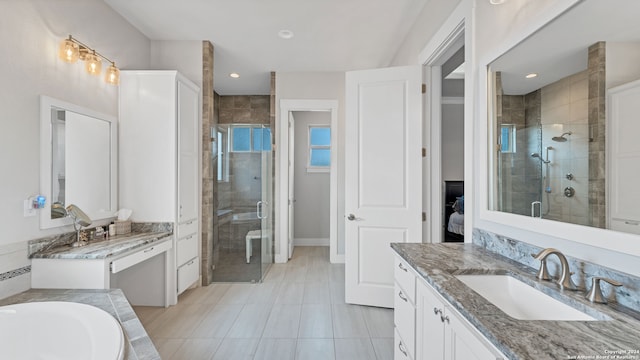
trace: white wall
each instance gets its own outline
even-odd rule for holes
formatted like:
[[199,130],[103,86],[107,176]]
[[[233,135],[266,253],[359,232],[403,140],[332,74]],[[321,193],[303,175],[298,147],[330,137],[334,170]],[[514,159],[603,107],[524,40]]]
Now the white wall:
[[202,41],[159,41],[155,40],[151,42],[151,52],[150,69],[157,70],[176,70],[200,87],[202,89],[202,82],[203,66],[202,62],[203,56],[203,46]]
[[442,104],[442,177],[443,181],[452,180],[464,180],[464,104]]
[[616,86],[621,85],[634,80],[640,79],[640,67],[637,66],[640,62],[640,43],[622,42],[606,42],[606,67],[605,71],[606,75],[606,88],[609,89]]
[[344,98],[345,100],[345,74],[342,72],[276,72],[276,121],[280,120],[280,109],[279,104],[281,99],[304,99],[327,100],[338,100],[338,147],[337,151],[338,157],[338,225],[337,254],[344,254],[344,168],[344,147],[345,141],[344,137],[345,125]]
[[419,64],[419,54],[455,8],[461,0],[430,0],[423,8],[407,37],[402,40],[401,44],[389,66],[412,65]]
[[308,157],[309,125],[323,125],[330,126],[331,114],[327,112],[296,111],[293,115],[295,126],[294,157],[294,197],[296,201],[294,205],[294,245],[318,245],[329,246],[330,226],[329,208],[330,192],[330,172],[307,172]]
[[[118,114],[118,88],[105,83],[102,76],[98,78],[87,74],[81,64],[68,64],[58,59],[57,52],[60,41],[70,34],[115,61],[118,67],[125,69],[149,67],[150,57],[150,41],[101,0],[85,0],[81,2],[69,0],[9,0],[0,2],[0,41],[4,49],[0,61],[0,104],[3,130],[0,134],[0,163],[3,169],[0,178],[0,197],[3,201],[0,211],[0,274],[30,264],[26,256],[26,245],[28,240],[68,231],[71,227],[46,230],[40,230],[38,217],[23,217],[23,200],[39,192],[39,95],[46,95],[114,116]],[[14,285],[5,293],[7,280],[0,283],[0,298],[22,288]]]

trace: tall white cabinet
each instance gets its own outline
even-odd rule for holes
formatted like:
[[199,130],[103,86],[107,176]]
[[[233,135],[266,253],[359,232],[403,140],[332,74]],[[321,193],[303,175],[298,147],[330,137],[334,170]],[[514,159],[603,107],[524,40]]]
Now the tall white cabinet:
[[175,290],[176,295],[171,303],[176,303],[178,295],[199,280],[200,274],[200,180],[201,144],[199,106],[199,87],[175,71],[122,71],[119,99],[119,207],[133,210],[132,220],[136,222],[170,222],[174,224],[174,250],[172,255],[173,277],[168,282]]

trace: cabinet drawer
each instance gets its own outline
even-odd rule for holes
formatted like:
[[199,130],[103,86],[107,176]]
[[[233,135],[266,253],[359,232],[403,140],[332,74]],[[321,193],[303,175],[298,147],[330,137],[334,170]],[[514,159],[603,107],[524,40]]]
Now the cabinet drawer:
[[396,283],[404,290],[403,292],[409,299],[413,303],[415,303],[415,291],[416,277],[415,273],[411,267],[403,260],[399,256],[395,256],[394,263],[394,275]]
[[166,240],[140,250],[134,253],[112,261],[110,267],[111,272],[115,274],[130,267],[166,251],[172,247],[172,241]]
[[403,340],[405,350],[410,354],[412,358],[415,353],[415,306],[407,297],[402,289],[396,283],[394,298],[394,322],[396,329],[401,336]]
[[176,263],[178,267],[182,265],[194,257],[198,256],[198,238],[196,233],[193,233],[182,238],[179,238],[177,242],[177,248]]
[[198,231],[198,220],[194,219],[188,221],[181,223],[180,222],[177,226],[177,230],[176,232],[177,238],[182,238],[190,234],[199,232]]
[[197,257],[192,259],[185,264],[178,268],[177,273],[177,293],[180,294],[195,282],[199,279],[199,258]]
[[413,359],[413,358],[409,352],[407,351],[406,346],[398,332],[396,328],[395,330],[394,343],[394,360],[409,360]]

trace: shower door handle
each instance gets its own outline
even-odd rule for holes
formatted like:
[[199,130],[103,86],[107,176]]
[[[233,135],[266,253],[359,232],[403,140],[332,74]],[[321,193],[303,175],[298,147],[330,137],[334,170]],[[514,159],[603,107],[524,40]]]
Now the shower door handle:
[[256,214],[258,219],[262,219],[261,210],[262,201],[258,201],[256,205]]
[[539,201],[533,201],[531,204],[531,217],[535,217],[535,208],[537,204],[539,207],[539,218],[542,218],[542,203]]

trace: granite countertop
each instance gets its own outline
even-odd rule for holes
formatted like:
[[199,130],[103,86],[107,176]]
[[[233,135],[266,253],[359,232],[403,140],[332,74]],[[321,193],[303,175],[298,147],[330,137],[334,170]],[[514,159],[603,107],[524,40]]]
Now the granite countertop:
[[0,300],[0,306],[20,303],[42,301],[63,301],[81,303],[91,305],[106,311],[119,321],[125,337],[125,360],[155,360],[161,358],[137,316],[128,302],[122,291],[118,289],[102,290],[71,290],[49,289],[32,289],[22,293]]
[[[537,281],[535,270],[473,244],[391,244],[392,248],[413,267],[422,278],[433,287],[461,314],[509,359],[640,359],[640,315],[634,311],[615,304],[593,304],[584,298],[585,291],[561,291],[554,282]],[[527,321],[513,319],[453,276],[461,274],[508,274],[581,311],[601,321]]]
[[119,235],[111,237],[107,240],[91,241],[85,246],[75,248],[68,245],[58,246],[36,252],[30,255],[30,259],[103,259],[120,255],[155,242],[161,242],[170,239],[171,231],[163,231],[161,232],[145,232],[133,233],[125,235]]

